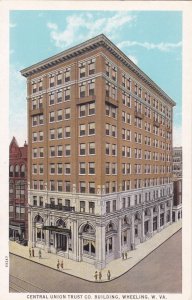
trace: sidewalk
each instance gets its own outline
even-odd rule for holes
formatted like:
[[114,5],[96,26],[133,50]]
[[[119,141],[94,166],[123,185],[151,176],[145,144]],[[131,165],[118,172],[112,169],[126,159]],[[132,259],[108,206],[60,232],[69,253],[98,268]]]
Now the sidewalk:
[[[128,252],[128,260],[122,260],[122,258],[117,259],[109,263],[106,268],[102,270],[102,282],[107,281],[107,271],[110,270],[111,274],[111,279],[115,279],[125,273],[164,242],[181,228],[181,221],[174,223],[161,231],[145,242],[138,245],[135,250]],[[35,257],[29,257],[29,248],[12,241],[10,241],[9,248],[10,253],[23,257],[27,259],[54,269],[57,269],[57,261],[63,260],[64,270],[62,272],[61,268],[58,271],[77,277],[90,281],[94,281],[94,274],[96,270],[94,266],[85,262],[78,262],[68,259],[62,257],[52,253],[48,253],[42,250],[42,257],[40,260],[38,257],[38,248],[35,248]]]

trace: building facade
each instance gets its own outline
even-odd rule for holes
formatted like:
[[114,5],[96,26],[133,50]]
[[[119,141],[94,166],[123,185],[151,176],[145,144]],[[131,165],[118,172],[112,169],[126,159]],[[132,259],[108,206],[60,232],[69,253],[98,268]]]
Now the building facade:
[[172,222],[173,187],[172,180],[172,126],[174,101],[164,92],[103,34],[23,70],[20,73],[27,78],[27,86],[29,153],[28,177],[29,203],[29,241],[32,246],[37,246],[77,261],[86,261],[101,269],[110,261],[120,257],[123,251],[135,249],[136,245],[146,240]]
[[28,147],[26,142],[23,147],[19,147],[15,137],[13,137],[9,149],[9,238],[12,240],[17,240],[28,239],[28,213],[27,209],[28,203],[28,195],[27,188],[28,184],[27,179],[27,159]]
[[173,177],[176,178],[182,178],[182,147],[173,147]]
[[173,207],[173,221],[177,221],[181,219],[182,217],[182,147],[173,147],[173,186],[174,190]]

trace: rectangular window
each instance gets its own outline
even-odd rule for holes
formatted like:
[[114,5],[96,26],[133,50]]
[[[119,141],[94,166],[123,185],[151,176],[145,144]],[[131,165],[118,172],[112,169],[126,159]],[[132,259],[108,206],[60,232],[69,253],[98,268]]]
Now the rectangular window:
[[65,82],[69,82],[70,80],[70,69],[69,69],[65,71]]
[[65,119],[70,119],[71,113],[71,109],[70,108],[66,108],[64,112],[65,112],[64,115]]
[[95,144],[96,143],[92,142],[90,143],[89,144],[89,154],[91,155],[95,154]]
[[58,74],[57,77],[57,85],[63,84],[62,83],[62,74]]
[[70,99],[70,88],[69,88],[65,90],[64,93],[64,99],[65,101],[69,101]]
[[69,181],[65,181],[65,190],[66,192],[70,192],[71,190],[71,182]]
[[107,201],[106,204],[106,213],[110,213],[110,201]]
[[70,175],[71,171],[71,167],[70,163],[65,163],[65,173],[66,175]]
[[61,103],[62,101],[62,92],[61,91],[57,93],[57,103]]
[[50,88],[54,86],[55,78],[54,77],[50,77]]
[[72,135],[71,134],[70,127],[68,126],[66,127],[65,128],[65,137],[68,138]]
[[81,175],[85,175],[86,173],[86,166],[85,162],[80,162],[79,167],[79,172]]
[[95,174],[95,162],[90,162],[89,165],[89,174]]
[[84,124],[80,124],[79,127],[79,134],[80,136],[84,136],[86,133],[86,125]]
[[85,212],[85,201],[80,201],[80,212]]
[[70,156],[71,154],[71,146],[72,145],[68,144],[66,145],[65,146],[65,156]]
[[86,105],[80,105],[79,108],[79,117],[83,117],[86,116]]
[[89,202],[89,212],[90,214],[94,214],[95,212],[95,203],[93,202]]
[[89,75],[91,75],[95,73],[95,62],[91,62],[89,65]]
[[94,194],[95,192],[95,182],[89,182],[89,193],[90,193]]
[[85,97],[85,93],[86,89],[85,85],[81,85],[80,88],[80,98],[81,98]]
[[94,135],[95,133],[95,123],[89,123],[88,125],[89,135]]
[[62,139],[63,137],[63,129],[62,128],[58,128],[57,131],[57,137],[58,139]]
[[58,110],[57,113],[57,121],[61,121],[62,119],[62,110]]
[[85,193],[86,191],[86,183],[83,181],[81,181],[80,184],[80,193]]
[[89,96],[91,96],[95,94],[95,83],[93,82],[92,81],[89,85]]
[[95,103],[89,103],[88,106],[88,114],[90,115],[94,115],[95,113]]

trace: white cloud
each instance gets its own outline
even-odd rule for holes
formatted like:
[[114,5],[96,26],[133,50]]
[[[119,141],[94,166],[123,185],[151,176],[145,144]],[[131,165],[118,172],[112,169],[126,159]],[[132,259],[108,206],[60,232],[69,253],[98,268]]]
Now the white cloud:
[[23,145],[25,140],[27,140],[27,110],[26,89],[26,79],[20,74],[20,70],[24,67],[20,66],[10,65],[10,78],[9,82],[11,83],[9,97],[9,140],[11,141],[12,137],[15,136],[17,140],[20,145]]
[[166,43],[162,42],[157,44],[153,43],[146,42],[128,41],[123,41],[119,43],[118,44],[117,46],[122,49],[123,48],[128,47],[132,47],[137,46],[142,47],[148,50],[152,50],[157,49],[160,51],[164,52],[168,52],[172,50],[172,49],[179,48],[182,46],[182,42],[181,41],[177,43]]
[[180,126],[181,127],[177,126],[173,126],[173,146],[175,147],[182,146],[182,127]]
[[128,54],[128,58],[135,64],[138,65],[138,60],[135,56],[129,55]]
[[75,15],[68,16],[66,19],[66,26],[64,30],[59,30],[57,23],[47,23],[47,26],[50,30],[50,35],[52,40],[55,44],[56,47],[61,48],[65,48],[70,46],[74,44],[90,38],[102,33],[107,34],[107,36],[111,38],[116,36],[116,29],[120,29],[123,25],[131,25],[135,21],[136,17],[126,12],[118,12],[110,17],[101,17],[95,18],[92,13],[87,13]]

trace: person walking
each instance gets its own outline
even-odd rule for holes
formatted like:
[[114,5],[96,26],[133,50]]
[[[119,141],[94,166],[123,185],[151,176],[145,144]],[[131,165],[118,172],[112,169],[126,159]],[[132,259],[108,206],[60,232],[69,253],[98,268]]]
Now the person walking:
[[108,270],[107,274],[107,278],[110,282],[111,277],[111,273],[110,270]]
[[60,265],[59,259],[58,258],[57,265],[57,269],[59,269]]
[[43,258],[42,257],[42,253],[40,248],[39,250],[39,259]]
[[35,255],[35,252],[33,247],[32,249],[32,257],[36,256]]
[[62,259],[60,266],[61,264],[61,269],[63,272],[63,261]]
[[29,257],[31,257],[31,248],[29,248]]
[[98,278],[98,274],[96,270],[94,276],[95,280],[96,282]]
[[99,272],[99,280],[100,282],[102,278],[102,274],[100,270]]

